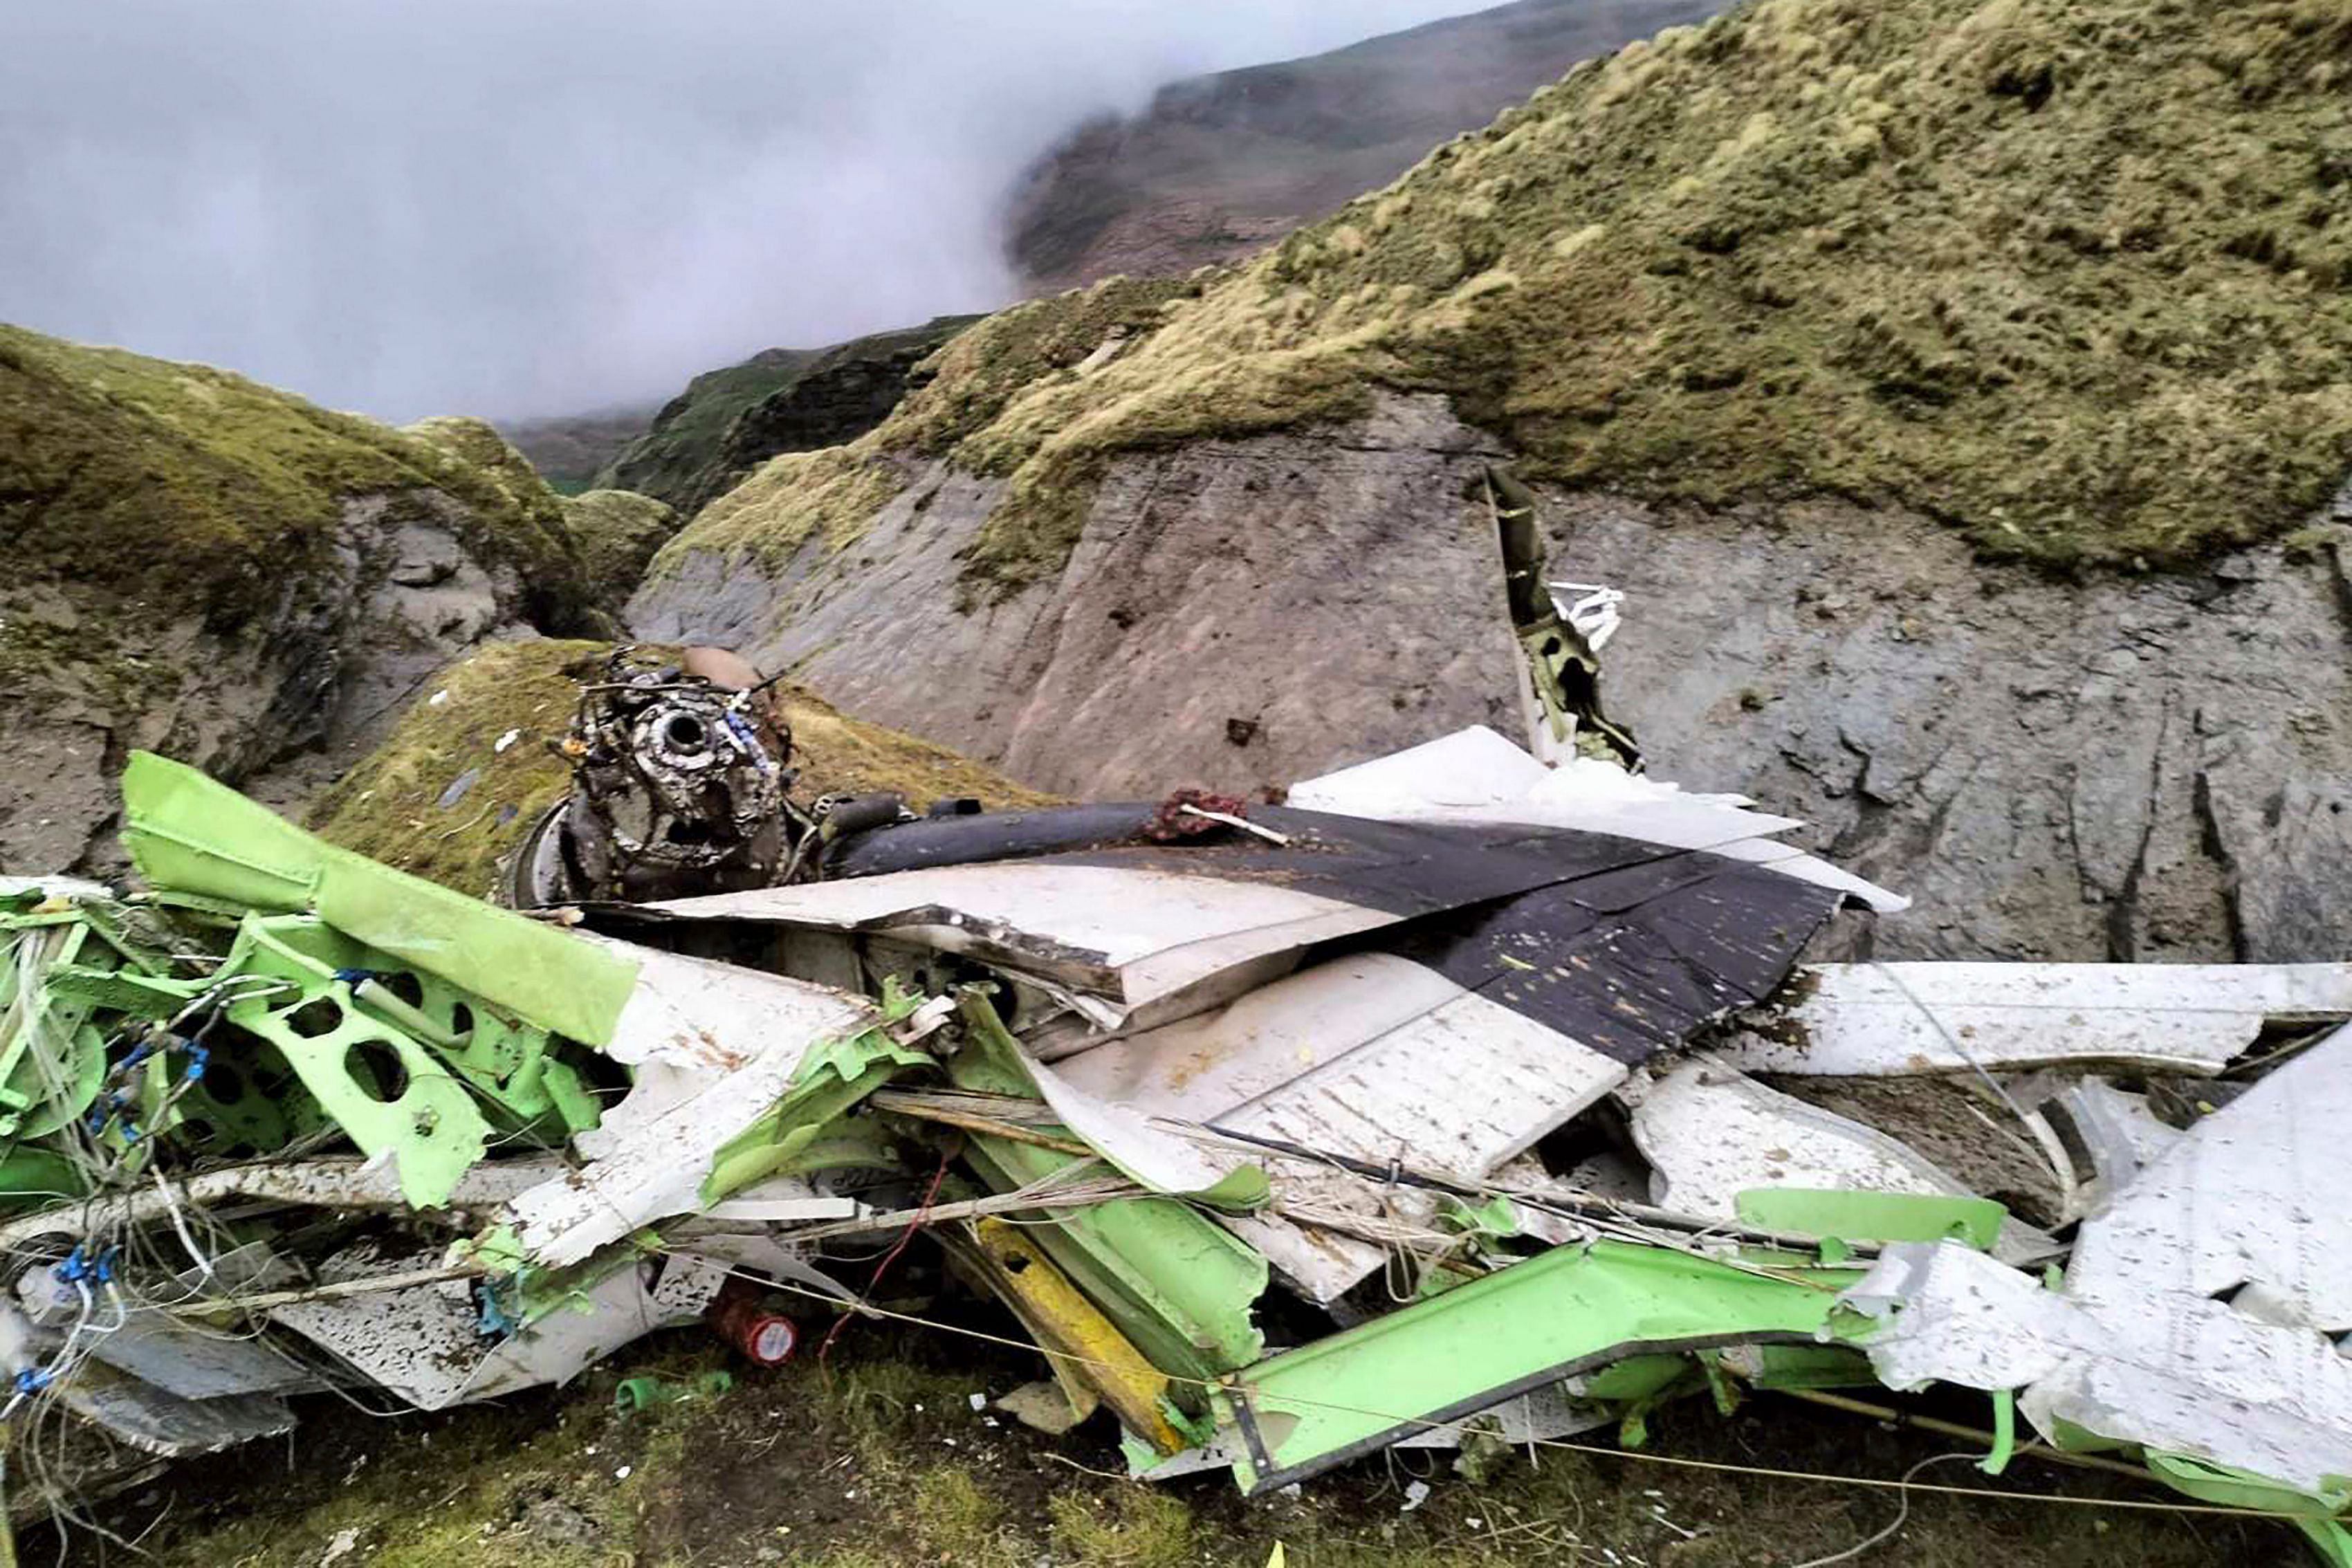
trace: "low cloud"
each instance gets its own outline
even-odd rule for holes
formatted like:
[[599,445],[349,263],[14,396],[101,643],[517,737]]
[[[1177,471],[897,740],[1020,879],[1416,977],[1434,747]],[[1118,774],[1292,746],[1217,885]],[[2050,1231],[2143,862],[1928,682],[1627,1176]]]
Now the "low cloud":
[[662,399],[691,374],[771,344],[816,345],[946,311],[990,308],[1011,294],[994,225],[1003,192],[1030,160],[1086,113],[1136,106],[1172,77],[1303,54],[1477,6],[1454,0],[74,0],[14,6],[0,55],[0,319],[68,336],[229,366],[327,402],[402,420],[434,412],[550,414]]

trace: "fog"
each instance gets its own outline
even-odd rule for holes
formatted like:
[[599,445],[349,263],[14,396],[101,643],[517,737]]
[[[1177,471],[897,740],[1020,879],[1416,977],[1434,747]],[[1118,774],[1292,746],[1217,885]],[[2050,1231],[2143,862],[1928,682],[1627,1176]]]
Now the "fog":
[[1062,131],[1090,111],[1139,107],[1164,79],[1307,53],[1473,8],[1476,0],[0,0],[0,318],[47,332],[231,367],[328,403],[403,420],[442,411],[510,416],[577,412],[666,398],[689,375],[770,345],[812,346],[1010,298],[995,222],[1005,188]]

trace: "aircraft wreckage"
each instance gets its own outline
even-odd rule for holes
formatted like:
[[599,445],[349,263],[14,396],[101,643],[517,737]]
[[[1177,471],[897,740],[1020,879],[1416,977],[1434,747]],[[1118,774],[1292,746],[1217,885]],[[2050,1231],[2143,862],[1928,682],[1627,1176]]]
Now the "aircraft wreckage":
[[649,1330],[715,1316],[766,1360],[781,1313],[859,1311],[876,1243],[921,1234],[1035,1340],[1048,1375],[1024,1406],[1041,1426],[1116,1419],[1138,1475],[1222,1469],[1259,1494],[1391,1445],[1537,1440],[1625,1422],[1677,1392],[1956,1385],[1989,1394],[1989,1469],[2014,1452],[2018,1413],[2050,1448],[2121,1455],[2189,1498],[2292,1515],[2327,1560],[2351,1564],[2352,1225],[2323,1201],[2333,1139],[2352,1108],[2352,967],[1802,962],[1817,933],[1903,901],[1780,840],[1791,821],[1649,779],[1594,702],[1593,659],[1617,612],[1604,590],[1543,586],[1502,510],[1513,615],[1528,655],[1528,747],[1478,728],[1296,785],[1281,806],[1212,797],[909,819],[893,798],[794,802],[788,733],[750,686],[627,653],[583,672],[573,791],[517,857],[513,910],[475,901],[325,843],[179,764],[136,755],[122,782],[136,894],[58,877],[0,883],[0,1240],[9,1270],[0,1320],[16,1502],[288,1430],[299,1394],[364,1385],[429,1410],[566,1378]]

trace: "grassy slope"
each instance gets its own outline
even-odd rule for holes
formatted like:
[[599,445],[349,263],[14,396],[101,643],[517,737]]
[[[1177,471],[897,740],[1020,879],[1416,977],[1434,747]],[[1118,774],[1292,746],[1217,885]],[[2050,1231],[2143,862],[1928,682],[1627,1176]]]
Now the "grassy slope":
[[646,566],[658,548],[677,530],[678,519],[674,508],[652,497],[620,490],[595,489],[563,497],[562,506],[566,520],[578,544],[589,581],[600,594],[615,603],[625,601],[642,576]]
[[782,556],[818,531],[839,543],[856,537],[867,517],[902,486],[893,454],[944,456],[980,472],[1003,473],[1001,448],[980,444],[1017,400],[1042,388],[1077,382],[1079,364],[1116,331],[1146,336],[1160,325],[1167,302],[1199,294],[1202,281],[1112,278],[1086,290],[1021,304],[969,328],[939,351],[933,381],[907,398],[879,428],[846,444],[775,458],[697,515],[687,533],[688,548]]
[[614,460],[624,447],[650,429],[658,410],[647,407],[619,409],[594,413],[503,422],[499,430],[558,493],[577,493],[592,488],[596,475]]
[[2352,9],[2345,0],[1763,0],[1578,69],[1484,131],[1444,146],[1405,177],[1182,300],[1140,344],[1089,377],[1048,373],[1007,390],[989,357],[1040,318],[1079,323],[1098,313],[1100,290],[1021,308],[970,331],[886,427],[848,448],[775,460],[670,547],[782,552],[814,532],[846,540],[895,487],[884,455],[937,449],[942,425],[959,464],[1013,480],[966,564],[974,579],[1010,588],[1059,569],[1105,461],[1118,452],[1353,413],[1374,384],[1449,392],[1466,416],[1512,438],[1534,476],[1705,501],[1822,491],[1915,507],[1949,522],[1987,550],[2054,564],[2185,562],[2205,549],[2290,528],[2352,466],[2352,98],[2346,93]]
[[821,350],[769,349],[742,362],[699,375],[654,418],[651,428],[629,443],[593,477],[593,487],[632,490],[677,505],[684,501],[715,457],[730,423],[745,409],[793,381]]
[[[318,801],[309,825],[333,841],[477,896],[491,888],[498,862],[568,786],[568,765],[550,748],[567,733],[577,695],[563,667],[606,646],[569,640],[490,644],[432,679],[389,738]],[[899,790],[919,809],[940,797],[977,796],[994,808],[1040,803],[1045,799],[952,752],[892,730],[847,717],[807,695],[791,691],[786,701],[804,800],[833,790]],[[477,768],[478,779],[446,809],[437,803],[453,783]],[[501,751],[497,743],[511,730],[517,737]]]
[[483,559],[513,561],[541,593],[552,621],[578,620],[588,603],[575,553],[553,497],[488,427],[475,421],[434,421],[407,433],[323,409],[223,371],[74,344],[0,325],[0,556],[14,589],[46,583],[143,603],[154,614],[200,614],[217,628],[236,627],[278,596],[289,576],[323,560],[337,535],[345,497],[388,492],[397,511],[435,489],[464,504],[472,519],[467,541]]

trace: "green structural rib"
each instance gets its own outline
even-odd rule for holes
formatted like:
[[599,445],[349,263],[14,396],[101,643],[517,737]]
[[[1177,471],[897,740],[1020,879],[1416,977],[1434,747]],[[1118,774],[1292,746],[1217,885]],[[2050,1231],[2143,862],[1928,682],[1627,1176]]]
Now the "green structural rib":
[[123,839],[141,872],[154,887],[231,902],[249,910],[314,914],[353,938],[412,964],[554,1033],[593,1046],[607,1044],[637,978],[635,964],[555,929],[330,845],[195,770],[149,753],[134,751],[122,780],[126,821]]
[[1244,1490],[1254,1494],[1298,1480],[1432,1426],[1465,1417],[1522,1393],[1636,1355],[1763,1343],[1811,1343],[1828,1336],[1836,1292],[1855,1278],[1852,1270],[1758,1270],[1663,1248],[1601,1241],[1584,1248],[1564,1247],[1291,1352],[1271,1357],[1228,1380],[1217,1401],[1220,1424],[1237,1427],[1243,1449],[1234,1469]]

